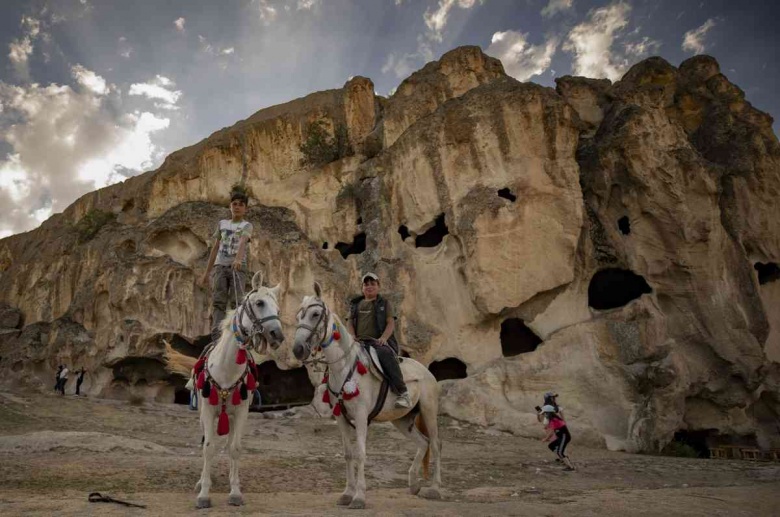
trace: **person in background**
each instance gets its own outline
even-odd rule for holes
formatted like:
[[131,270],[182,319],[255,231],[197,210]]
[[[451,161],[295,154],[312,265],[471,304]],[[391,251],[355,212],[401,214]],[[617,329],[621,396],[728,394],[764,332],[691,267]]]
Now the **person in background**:
[[83,382],[85,373],[85,369],[83,366],[80,371],[75,372],[78,374],[76,387],[75,396],[80,396],[80,388]]
[[60,394],[64,396],[65,394],[65,386],[67,382],[69,373],[67,366],[63,366],[63,368],[60,372],[59,377],[60,382],[59,387]]
[[62,364],[58,366],[55,376],[55,383],[54,390],[55,392],[59,391],[60,383],[60,375],[64,367]]
[[[543,406],[552,406],[555,410],[556,414],[562,419],[564,419],[563,408],[557,404],[557,400],[558,394],[552,391],[545,392]],[[541,406],[536,406],[537,416],[537,420],[541,423],[544,417]]]
[[[571,435],[565,422],[558,414],[555,407],[551,405],[544,405],[542,409],[546,434],[542,441],[546,442],[549,441],[548,448],[556,454],[557,458],[566,465],[565,471],[574,471],[575,469],[565,452],[567,447],[571,440]],[[554,440],[550,440],[554,437]]]

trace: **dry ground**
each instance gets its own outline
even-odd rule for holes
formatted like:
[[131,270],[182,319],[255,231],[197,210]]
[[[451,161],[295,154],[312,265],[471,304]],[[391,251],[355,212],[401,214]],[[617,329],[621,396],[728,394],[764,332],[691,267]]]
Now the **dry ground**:
[[[0,393],[0,512],[4,515],[224,515],[249,514],[320,515],[548,515],[552,516],[595,515],[780,515],[780,464],[690,459],[627,454],[579,447],[576,441],[576,422],[572,422],[574,440],[570,453],[579,471],[563,472],[542,443],[468,425],[442,417],[444,501],[430,501],[411,496],[406,492],[406,473],[415,449],[388,424],[371,425],[367,469],[367,510],[351,511],[333,506],[344,485],[344,468],[339,433],[333,421],[312,416],[310,412],[276,414],[274,419],[251,413],[240,476],[247,505],[237,510],[227,506],[227,456],[221,453],[213,474],[212,509],[195,512],[195,486],[201,467],[197,414],[184,406],[157,404],[133,406],[125,402],[6,391]],[[146,510],[86,502],[92,490],[148,506]]]

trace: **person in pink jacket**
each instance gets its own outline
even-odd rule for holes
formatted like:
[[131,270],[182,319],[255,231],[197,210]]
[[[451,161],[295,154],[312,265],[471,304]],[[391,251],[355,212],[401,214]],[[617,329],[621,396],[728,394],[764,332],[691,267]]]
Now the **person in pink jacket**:
[[550,441],[553,437],[556,438],[548,444],[548,448],[557,455],[557,456],[566,466],[565,471],[574,471],[575,469],[565,453],[567,447],[572,438],[565,421],[558,414],[555,407],[551,405],[545,405],[541,410],[544,415],[544,420],[545,428],[547,432],[542,441]]

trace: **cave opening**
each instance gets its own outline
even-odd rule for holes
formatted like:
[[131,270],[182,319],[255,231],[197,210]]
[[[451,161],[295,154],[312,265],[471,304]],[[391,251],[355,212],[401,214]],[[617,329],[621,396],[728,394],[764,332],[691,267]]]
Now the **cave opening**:
[[359,254],[365,251],[366,247],[366,234],[362,232],[354,236],[353,242],[351,243],[338,242],[334,247],[341,253],[342,257],[346,259],[350,255],[355,254]]
[[329,245],[328,242],[323,242],[322,247],[323,250],[327,250],[329,249]]
[[406,225],[402,225],[398,228],[398,232],[404,242],[407,238],[411,236],[407,226]]
[[627,235],[631,233],[630,225],[630,221],[628,217],[624,216],[619,219],[617,224],[619,229],[623,235]]
[[433,374],[437,381],[440,381],[448,379],[461,379],[467,377],[467,367],[463,362],[456,358],[447,358],[443,360],[433,362],[428,366],[429,371]]
[[503,188],[498,190],[498,196],[502,198],[506,199],[512,202],[514,202],[517,200],[517,196],[511,192],[512,191],[508,188]]
[[695,457],[700,458],[710,458],[710,448],[715,445],[711,440],[718,431],[710,429],[711,430],[679,430],[675,432],[673,440],[665,447],[662,452],[669,455]]
[[607,268],[594,273],[588,288],[588,305],[592,308],[598,310],[614,309],[625,305],[644,294],[652,293],[652,289],[643,277],[628,270],[616,268]]
[[543,340],[533,332],[530,328],[526,326],[523,320],[518,318],[508,318],[501,323],[500,338],[503,357],[510,357],[526,353],[533,352]]
[[770,262],[768,263],[761,263],[759,262],[754,265],[754,269],[757,271],[759,284],[762,285],[780,279],[780,268],[777,263]]
[[357,226],[358,225],[362,224],[363,220],[362,221],[362,217],[358,217],[356,221]]
[[445,222],[445,214],[441,213],[434,221],[434,225],[421,235],[418,235],[415,240],[415,247],[419,248],[422,247],[434,247],[440,244],[444,238],[449,232]]
[[283,370],[278,367],[275,362],[271,360],[258,365],[258,389],[261,394],[262,404],[261,411],[284,409],[289,407],[308,404],[312,401],[314,394],[314,388],[310,381],[305,367]]

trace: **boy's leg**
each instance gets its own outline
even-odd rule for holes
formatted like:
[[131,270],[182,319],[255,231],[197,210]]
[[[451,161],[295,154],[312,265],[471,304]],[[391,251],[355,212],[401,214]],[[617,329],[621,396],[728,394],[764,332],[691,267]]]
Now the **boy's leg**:
[[396,407],[409,408],[411,404],[406,386],[395,351],[388,345],[382,346],[375,346],[379,358],[383,369],[388,379],[392,391],[400,397],[395,402]]
[[221,334],[221,330],[220,326],[225,315],[229,297],[230,267],[216,265],[213,273],[212,308],[212,331],[211,333],[212,341],[218,341]]

